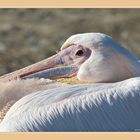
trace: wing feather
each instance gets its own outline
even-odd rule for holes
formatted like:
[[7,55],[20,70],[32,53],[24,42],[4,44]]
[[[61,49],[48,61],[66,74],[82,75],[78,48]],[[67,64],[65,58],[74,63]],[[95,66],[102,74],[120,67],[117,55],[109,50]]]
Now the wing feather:
[[140,78],[131,78],[133,79],[126,80],[121,82],[108,84],[91,84],[79,85],[67,86],[60,88],[56,88],[48,90],[44,90],[29,95],[25,97],[20,100],[11,108],[3,122],[0,125],[0,131],[134,131],[140,127],[140,108],[139,110],[140,102]]

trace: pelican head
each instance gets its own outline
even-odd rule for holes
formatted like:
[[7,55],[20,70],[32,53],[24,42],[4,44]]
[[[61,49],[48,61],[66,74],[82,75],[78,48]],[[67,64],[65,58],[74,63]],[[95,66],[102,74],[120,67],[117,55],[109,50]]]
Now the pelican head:
[[125,48],[123,47],[114,40],[109,36],[101,33],[85,33],[81,34],[78,34],[74,35],[67,39],[65,43],[62,46],[60,51],[55,55],[49,58],[27,67],[1,77],[0,79],[3,80],[11,80],[19,78],[21,79],[34,78],[49,78],[54,79],[58,78],[71,77],[76,76],[80,81],[91,82],[115,82],[119,81],[133,77],[136,77],[140,75],[140,65],[137,58]]

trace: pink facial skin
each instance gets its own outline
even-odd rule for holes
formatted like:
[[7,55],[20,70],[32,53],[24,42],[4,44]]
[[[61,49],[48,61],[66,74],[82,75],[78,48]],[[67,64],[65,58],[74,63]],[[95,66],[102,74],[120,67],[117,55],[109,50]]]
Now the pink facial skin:
[[[58,78],[71,77],[76,76],[77,72],[78,72],[79,68],[81,65],[83,63],[89,58],[91,54],[91,50],[80,45],[71,45],[71,46],[59,52],[58,51],[57,57],[54,57],[51,64],[53,65],[53,62],[56,67],[51,67],[50,69],[46,69],[42,71],[37,72],[27,76],[23,77],[23,79],[32,78],[51,78],[55,79]],[[45,66],[48,67],[48,65]]]
[[63,50],[62,50],[55,55],[47,59],[41,61],[25,68],[21,69],[6,75],[0,77],[0,81],[9,81],[19,79],[38,78],[54,78],[52,79],[58,78],[71,77],[76,76],[77,73],[82,63],[83,63],[89,58],[91,54],[91,50],[88,48],[84,47],[81,45],[71,44],[73,45],[71,45]]
[[65,49],[59,52],[58,54],[61,58],[61,60],[63,64],[68,66],[71,65],[77,66],[79,68],[81,64],[85,62],[90,56],[91,54],[91,50],[88,48],[81,46],[83,45],[78,45],[74,44]]

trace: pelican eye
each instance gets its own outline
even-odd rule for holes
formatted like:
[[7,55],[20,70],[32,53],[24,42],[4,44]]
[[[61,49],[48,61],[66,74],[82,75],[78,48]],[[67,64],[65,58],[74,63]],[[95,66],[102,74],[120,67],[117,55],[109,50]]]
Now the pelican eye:
[[84,54],[83,50],[78,50],[75,55],[78,56],[82,56]]

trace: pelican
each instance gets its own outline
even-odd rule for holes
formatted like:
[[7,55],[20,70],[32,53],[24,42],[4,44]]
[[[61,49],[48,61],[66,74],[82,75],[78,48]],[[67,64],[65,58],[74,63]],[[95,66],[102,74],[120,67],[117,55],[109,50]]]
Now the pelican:
[[[19,100],[10,108],[0,125],[0,132],[35,132],[64,131],[135,131],[140,129],[140,75],[140,64],[138,58],[127,49],[123,47],[109,36],[102,33],[84,33],[73,35],[69,38],[66,41],[62,46],[60,51],[56,55],[32,65],[22,69],[0,77],[0,81],[5,87],[1,86],[1,90],[0,100],[3,105],[8,101],[13,100]],[[59,83],[54,81],[61,78],[71,79],[73,78],[80,82],[72,85]],[[8,86],[5,85],[7,82]]]

